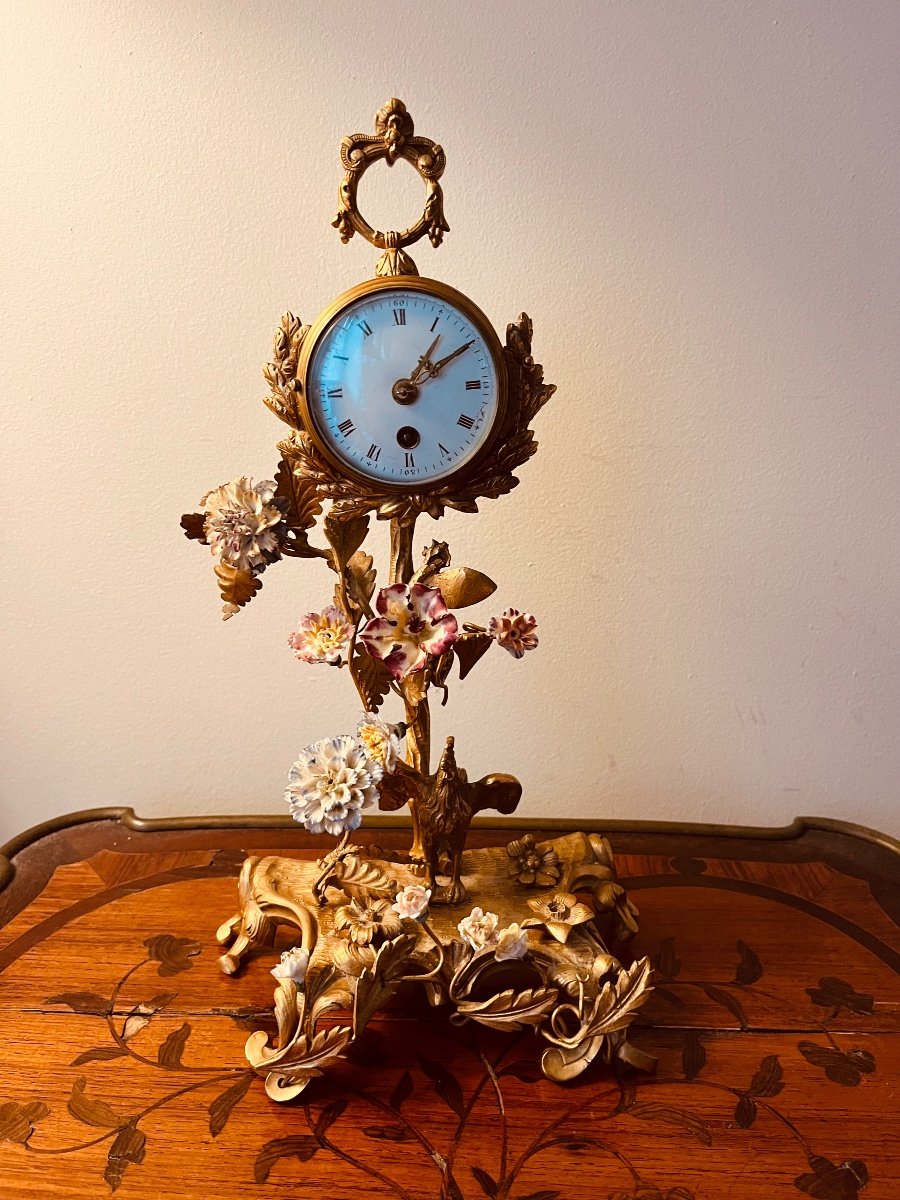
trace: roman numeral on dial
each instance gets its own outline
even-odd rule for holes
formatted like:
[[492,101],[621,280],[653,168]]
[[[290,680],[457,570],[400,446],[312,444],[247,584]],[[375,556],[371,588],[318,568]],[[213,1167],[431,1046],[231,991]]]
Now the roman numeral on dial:
[[393,309],[393,318],[396,326],[406,326],[406,311],[403,309]]
[[466,390],[480,390],[482,385],[481,380],[477,379],[475,380],[469,380],[465,383]]
[[342,421],[344,422],[339,423],[338,428],[342,435],[346,437],[355,429],[354,423],[349,418]]
[[445,447],[440,443],[438,443],[438,448],[441,454],[447,457],[451,457],[451,452]]
[[370,446],[367,452],[366,456],[370,461],[376,462],[379,460],[381,447],[373,443]]
[[362,332],[364,337],[369,337],[372,333],[372,329],[366,321],[362,321],[359,327]]
[[341,387],[337,387],[332,389],[328,389],[327,394],[328,398],[341,398],[343,394]]
[[474,427],[475,422],[473,418],[465,414],[461,414],[457,423],[465,429],[470,430]]
[[407,468],[412,468],[415,466],[414,461],[413,454],[407,451],[405,454],[405,459],[404,466]]

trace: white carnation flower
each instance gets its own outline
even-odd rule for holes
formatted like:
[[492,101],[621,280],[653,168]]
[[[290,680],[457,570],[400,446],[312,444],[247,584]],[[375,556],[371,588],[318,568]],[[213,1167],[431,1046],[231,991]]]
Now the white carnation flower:
[[499,919],[497,915],[491,912],[484,912],[481,908],[475,906],[469,916],[460,921],[457,927],[461,936],[472,948],[476,950],[496,942]]
[[379,795],[377,785],[384,773],[381,764],[369,757],[364,747],[355,737],[343,735],[332,739],[325,739],[304,749],[290,770],[285,798],[295,819],[313,833],[328,833],[336,837],[360,827],[363,812],[376,807]]
[[418,885],[408,885],[397,893],[392,909],[402,918],[418,920],[423,917],[428,907],[432,893],[431,890]]
[[498,932],[495,950],[495,957],[498,961],[517,960],[524,957],[528,949],[527,933],[515,922]]
[[298,984],[303,983],[308,968],[310,956],[308,951],[297,947],[282,952],[280,963],[269,972],[278,980],[292,980]]

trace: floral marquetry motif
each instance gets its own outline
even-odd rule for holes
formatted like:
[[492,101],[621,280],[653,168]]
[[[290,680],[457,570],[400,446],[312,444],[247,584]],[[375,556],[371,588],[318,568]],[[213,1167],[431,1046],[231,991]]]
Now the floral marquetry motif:
[[[7,1036],[0,1043],[0,1175],[4,1200],[142,1200],[161,1195],[187,1200],[246,1200],[247,1195],[424,1200],[651,1200],[803,1200],[891,1200],[900,1193],[894,1084],[899,1069],[900,939],[891,885],[900,859],[884,844],[824,826],[759,837],[618,828],[615,834],[617,879],[641,909],[635,964],[597,953],[590,965],[559,965],[510,997],[503,994],[524,932],[533,958],[539,933],[509,919],[509,910],[467,901],[462,913],[432,908],[420,883],[410,882],[395,897],[404,934],[362,946],[323,930],[344,951],[323,969],[319,945],[307,961],[294,921],[274,925],[272,946],[248,956],[237,979],[221,974],[209,943],[196,937],[233,894],[242,859],[290,861],[318,880],[317,838],[289,825],[164,829],[109,810],[90,821],[18,841],[9,867],[0,856],[0,1009]],[[614,1053],[612,1072],[602,1066],[620,1005],[641,980],[641,958],[654,963],[656,985],[627,1029],[629,1052],[656,1058],[656,1071],[637,1070]],[[592,1065],[562,1087],[546,1078],[544,1057],[565,1073],[580,1009],[590,1039],[604,1037]],[[527,835],[522,829],[479,828],[470,850],[492,851],[505,876],[510,843]],[[478,906],[498,918],[482,924],[479,950],[462,950],[450,926]],[[378,851],[360,834],[368,856],[388,867],[408,842],[408,830],[380,827]],[[422,945],[431,979],[404,983],[412,940]],[[362,878],[347,854],[324,867],[332,881],[345,870],[348,889]],[[512,881],[516,912],[560,887],[537,890]],[[562,842],[564,832],[536,827],[535,846]],[[272,1103],[300,1084],[300,1067],[311,1079],[287,1103]],[[519,1029],[501,1033],[496,1021],[503,1008]],[[424,925],[444,944],[443,960]],[[350,904],[330,881],[327,894]]]

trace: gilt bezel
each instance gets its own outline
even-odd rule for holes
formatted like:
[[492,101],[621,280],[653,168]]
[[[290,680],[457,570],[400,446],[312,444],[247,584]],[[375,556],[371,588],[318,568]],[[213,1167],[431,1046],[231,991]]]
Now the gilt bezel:
[[[299,413],[303,429],[310,437],[321,454],[335,470],[358,483],[381,493],[416,494],[426,495],[439,489],[445,491],[450,483],[463,483],[477,474],[479,465],[496,445],[498,435],[505,425],[508,411],[508,368],[501,343],[488,318],[469,297],[443,282],[419,276],[391,276],[366,280],[336,297],[318,316],[303,341],[297,371],[299,387]],[[362,297],[390,290],[422,292],[458,308],[475,326],[482,337],[494,363],[497,381],[497,402],[490,428],[480,448],[456,469],[437,478],[405,481],[391,480],[357,470],[335,453],[330,442],[321,433],[309,404],[308,371],[319,342],[344,309]]]

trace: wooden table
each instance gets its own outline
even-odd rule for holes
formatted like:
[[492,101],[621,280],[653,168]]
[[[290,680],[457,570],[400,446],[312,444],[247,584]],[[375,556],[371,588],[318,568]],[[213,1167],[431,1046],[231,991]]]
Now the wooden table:
[[[217,968],[216,926],[234,910],[235,882],[245,852],[319,856],[322,842],[279,820],[141,822],[128,810],[101,810],[39,828],[15,841],[0,864],[0,1190],[3,1200],[95,1197],[186,1198],[402,1197],[408,1200],[723,1200],[811,1196],[826,1200],[896,1200],[900,1196],[897,1091],[900,1039],[898,846],[886,838],[834,822],[806,821],[780,832],[608,825],[622,875],[642,914],[637,949],[654,957],[658,985],[631,1040],[658,1058],[656,1075],[609,1075],[598,1067],[563,1089],[538,1076],[539,1043],[531,1033],[502,1037],[474,1027],[456,1028],[404,998],[376,1021],[344,1068],[285,1108],[271,1103],[245,1065],[241,1048],[250,1030],[271,1027],[271,957],[257,957],[238,978],[226,978]],[[527,821],[473,830],[473,844],[505,844]],[[370,835],[383,845],[406,846],[408,833],[381,825]]]

